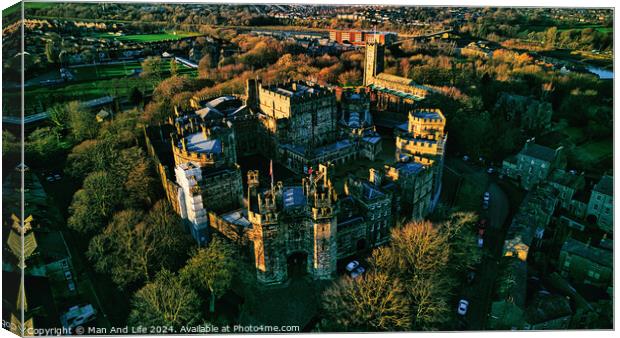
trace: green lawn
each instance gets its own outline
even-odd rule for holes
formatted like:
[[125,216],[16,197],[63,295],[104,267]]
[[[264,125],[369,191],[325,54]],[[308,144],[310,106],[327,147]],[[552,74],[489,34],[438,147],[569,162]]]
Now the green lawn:
[[199,33],[191,32],[183,32],[169,31],[169,32],[153,34],[139,34],[125,35],[117,36],[112,34],[106,33],[95,34],[92,36],[99,38],[104,38],[113,39],[121,41],[142,42],[153,42],[169,40],[178,40],[183,38],[195,36],[199,36]]
[[[46,86],[34,85],[27,88],[25,94],[25,114],[29,115],[44,111],[53,103],[64,102],[75,100],[88,100],[108,95],[127,96],[135,86],[144,93],[152,90],[158,79],[146,79],[135,76],[130,76],[134,70],[140,68],[140,64],[137,60],[123,64],[102,65],[74,68],[69,69],[76,77],[75,81],[53,86]],[[19,91],[5,91],[4,95],[6,99],[3,103],[3,111],[6,115],[19,116]],[[43,80],[56,79],[60,76],[58,71],[52,71],[27,81],[36,84]],[[181,64],[177,64],[179,74],[193,77],[197,76],[197,71]],[[162,80],[170,75],[170,64],[167,60],[162,63]]]
[[585,162],[594,164],[604,159],[613,155],[613,142],[610,140],[603,140],[599,141],[593,141],[587,142],[575,148],[574,150],[580,159]]

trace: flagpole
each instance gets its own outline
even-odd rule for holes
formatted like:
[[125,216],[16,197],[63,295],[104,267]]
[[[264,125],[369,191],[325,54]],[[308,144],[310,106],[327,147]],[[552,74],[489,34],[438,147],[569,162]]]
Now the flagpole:
[[274,188],[274,183],[273,166],[273,161],[271,158],[270,163],[270,168],[271,184],[271,189],[273,192]]

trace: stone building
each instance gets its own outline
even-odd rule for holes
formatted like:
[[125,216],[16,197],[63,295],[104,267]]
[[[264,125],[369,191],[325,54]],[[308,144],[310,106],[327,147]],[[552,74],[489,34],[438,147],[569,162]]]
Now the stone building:
[[418,163],[404,163],[400,162],[393,165],[385,165],[385,178],[388,182],[392,182],[398,187],[397,191],[400,196],[399,200],[393,202],[399,206],[398,214],[403,217],[420,220],[429,214],[432,209],[433,169]]
[[380,42],[367,42],[365,50],[364,73],[363,85],[370,89],[372,100],[377,110],[382,111],[387,110],[397,112],[405,113],[416,107],[416,103],[422,100],[427,96],[431,89],[425,86],[420,85],[409,79],[390,74],[384,73],[384,68],[385,44]]
[[317,173],[312,177],[304,178],[301,186],[284,187],[281,183],[274,187],[261,191],[257,171],[248,171],[248,219],[252,227],[249,235],[252,242],[258,281],[264,284],[279,284],[287,280],[291,265],[301,265],[303,270],[315,279],[331,279],[335,275],[337,254],[337,218],[336,196],[327,166],[321,164]]
[[561,169],[555,169],[548,178],[548,183],[560,192],[560,206],[565,209],[569,210],[571,201],[577,192],[585,188],[585,179],[583,173],[579,174]]
[[604,175],[601,179],[593,188],[587,207],[587,214],[595,216],[597,224],[601,230],[609,233],[613,232],[613,176]]
[[611,249],[598,247],[569,238],[562,247],[558,262],[560,271],[563,277],[580,284],[589,284],[600,287],[605,288],[613,283],[613,253]]
[[[331,162],[337,164],[345,163],[361,157],[366,157],[372,160],[381,150],[380,140],[372,125],[364,125],[359,128],[351,128],[350,133],[338,133],[338,106],[335,93],[332,89],[301,81],[293,81],[285,83],[265,86],[258,80],[248,80],[246,90],[247,104],[257,115],[259,138],[254,142],[265,155],[276,158],[281,164],[298,173],[308,173],[309,168],[317,168],[320,163]],[[358,102],[347,104],[345,109],[352,107],[364,108],[364,98],[360,92]],[[363,110],[348,114],[348,121],[354,126],[353,115],[365,114]]]
[[564,158],[562,152],[563,147],[560,147],[555,150],[547,147],[536,144],[533,139],[529,139],[526,143],[523,149],[513,158],[508,159],[503,162],[502,172],[507,176],[512,178],[520,182],[521,187],[527,190],[531,189],[536,185],[546,180],[550,173],[557,168],[563,168],[565,164]]
[[300,81],[291,81],[283,84],[263,85],[261,81],[248,80],[246,93],[248,105],[260,112],[259,123],[265,131],[277,140],[277,144],[289,144],[305,146],[320,146],[332,143],[336,140],[337,107],[335,93],[327,88]]
[[201,244],[205,244],[208,239],[206,235],[208,226],[208,220],[207,211],[222,211],[235,209],[241,206],[243,196],[240,166],[236,163],[237,159],[233,128],[230,123],[218,124],[205,124],[192,117],[182,122],[176,121],[176,133],[172,135],[172,149],[175,166],[176,183],[179,187],[178,205],[181,217],[189,222],[191,235]]
[[377,174],[371,169],[370,180],[349,177],[345,183],[345,196],[351,196],[359,207],[361,216],[367,221],[367,234],[364,245],[358,245],[364,248],[380,245],[388,241],[390,231],[394,223],[392,212],[392,193],[382,188],[382,183]]
[[406,162],[411,161],[432,167],[433,173],[432,205],[434,206],[437,202],[441,191],[441,182],[443,170],[443,165],[447,135],[444,130],[445,128],[446,120],[440,109],[418,109],[409,113],[407,123],[399,126],[396,130],[396,160],[400,162]]

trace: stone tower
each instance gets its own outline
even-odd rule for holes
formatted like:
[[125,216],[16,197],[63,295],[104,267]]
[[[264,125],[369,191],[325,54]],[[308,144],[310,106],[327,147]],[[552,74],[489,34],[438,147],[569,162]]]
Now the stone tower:
[[332,279],[336,271],[337,247],[336,231],[337,229],[336,212],[335,208],[336,204],[336,194],[329,175],[328,168],[333,165],[330,164],[326,165],[320,164],[317,176],[316,177],[304,182],[304,188],[308,197],[308,204],[310,211],[310,217],[312,228],[313,260],[313,269],[315,279]]
[[258,171],[248,171],[248,217],[252,227],[250,236],[253,243],[257,280],[263,284],[280,284],[286,281],[295,265],[300,263],[304,266],[303,273],[316,280],[332,279],[336,274],[337,246],[336,230],[337,222],[336,194],[328,173],[329,165],[320,165],[318,172],[314,175],[303,179],[301,186],[283,186],[281,182],[271,189],[259,191]]
[[282,243],[281,236],[279,229],[279,213],[276,206],[275,194],[272,193],[262,194],[258,192],[259,186],[259,171],[248,171],[248,217],[253,226],[253,231],[252,238],[254,249],[255,263],[258,281],[264,284],[275,284],[283,282],[286,278],[286,263],[281,256]]
[[381,43],[377,42],[367,42],[366,45],[365,57],[364,76],[364,85],[366,86],[372,83],[375,76],[383,72],[384,68],[384,59],[385,45]]

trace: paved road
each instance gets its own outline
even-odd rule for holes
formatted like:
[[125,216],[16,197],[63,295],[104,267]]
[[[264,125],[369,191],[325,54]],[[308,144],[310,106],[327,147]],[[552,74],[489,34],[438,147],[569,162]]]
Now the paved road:
[[495,182],[498,176],[486,174],[485,169],[452,157],[446,162],[450,169],[464,176],[479,180],[483,177],[480,183],[487,185],[486,189],[490,194],[489,210],[485,212],[480,211],[481,217],[486,217],[489,223],[484,236],[483,257],[472,285],[464,289],[461,296],[469,301],[468,313],[465,318],[466,323],[465,330],[484,330],[491,303],[498,267],[499,258],[501,257],[503,244],[510,221],[508,217],[510,209],[509,199],[506,194]]
[[509,202],[505,193],[498,185],[491,181],[488,186],[487,190],[491,195],[490,203],[487,216],[489,221],[489,225],[484,236],[483,258],[472,286],[467,292],[470,296],[470,308],[467,315],[468,330],[481,330],[485,328],[486,318],[490,309],[490,305],[494,287],[494,283],[497,276],[498,262],[502,252],[503,243],[508,223],[507,218],[509,210]]

